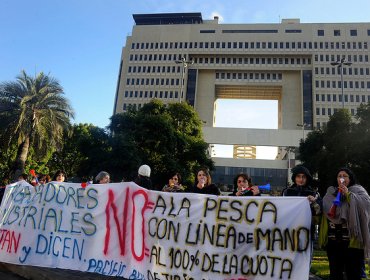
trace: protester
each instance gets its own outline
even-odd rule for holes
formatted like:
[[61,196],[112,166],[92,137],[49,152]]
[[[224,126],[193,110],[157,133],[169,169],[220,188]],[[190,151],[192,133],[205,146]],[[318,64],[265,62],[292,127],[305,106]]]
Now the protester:
[[162,191],[165,192],[182,192],[186,189],[185,188],[181,183],[181,175],[178,173],[171,173],[171,175],[168,184],[163,187]]
[[61,170],[58,170],[54,175],[52,181],[61,182],[63,182],[67,180],[67,176],[65,171]]
[[196,174],[196,177],[194,185],[190,188],[188,192],[191,193],[209,194],[216,195],[220,195],[221,193],[220,191],[215,184],[212,184],[211,177],[209,172],[207,168],[200,168]]
[[289,188],[284,189],[282,195],[285,196],[294,196],[307,197],[309,202],[312,216],[311,229],[311,236],[310,259],[312,262],[313,254],[313,245],[315,237],[316,227],[319,223],[322,210],[322,200],[319,194],[312,186],[313,179],[308,169],[302,165],[296,165],[292,170],[292,175],[291,179],[293,183]]
[[317,216],[321,215],[322,200],[318,192],[311,186],[313,179],[308,169],[302,165],[296,165],[292,170],[292,175],[291,180],[292,178],[293,185],[283,190],[282,196],[296,196],[307,197],[310,204],[311,211],[313,216]]
[[46,184],[51,181],[51,179],[49,175],[47,174],[39,174],[38,176],[38,180],[39,184]]
[[22,173],[22,174],[18,176],[18,181],[22,181],[23,180],[28,181],[28,174],[24,173]]
[[105,171],[100,171],[102,172],[99,172],[95,178],[96,183],[99,184],[105,184],[110,183],[110,175],[109,173]]
[[230,196],[257,196],[261,195],[258,186],[254,186],[250,177],[248,174],[242,173],[237,175],[234,179],[234,188],[233,192]]
[[138,175],[134,182],[138,185],[149,190],[153,190],[151,179],[150,180],[151,168],[147,165],[141,165],[138,170]]
[[370,235],[369,231],[370,217],[370,198],[367,192],[361,185],[357,184],[354,173],[349,168],[340,168],[337,173],[336,179],[334,185],[329,187],[323,199],[323,211],[324,213],[320,227],[319,244],[325,247],[326,249],[329,262],[330,274],[331,279],[341,280],[344,279],[343,274],[345,271],[347,279],[356,280],[360,280],[363,264],[364,257],[369,257],[370,253]]

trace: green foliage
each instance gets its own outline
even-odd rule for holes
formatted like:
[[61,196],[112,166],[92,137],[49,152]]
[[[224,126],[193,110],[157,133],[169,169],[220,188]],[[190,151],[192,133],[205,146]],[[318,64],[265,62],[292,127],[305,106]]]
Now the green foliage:
[[348,111],[344,109],[339,110],[331,116],[329,121],[325,127],[321,130],[316,130],[308,134],[306,140],[300,144],[298,159],[302,161],[313,173],[317,173],[320,181],[321,192],[325,192],[326,188],[334,182],[336,173],[339,168],[345,166],[350,168],[354,171],[362,185],[369,190],[370,180],[368,173],[370,169],[370,104],[359,106],[357,117],[357,121],[352,120],[351,116]]
[[360,183],[367,187],[368,192],[370,189],[370,178],[369,174],[370,166],[370,110],[370,103],[365,105],[360,105],[357,111],[357,116],[356,114],[357,121],[354,127],[352,135],[352,153],[351,155],[354,160],[351,162],[351,166],[357,177]]
[[200,166],[207,166],[213,169],[213,163],[207,153],[208,146],[202,138],[201,129],[201,121],[192,107],[185,103],[177,103],[166,106],[160,101],[155,100],[146,104],[138,111],[131,110],[124,114],[116,115],[111,118],[110,128],[113,134],[113,144],[112,149],[115,156],[119,155],[120,161],[112,162],[112,169],[120,170],[126,178],[133,178],[137,173],[137,169],[140,164],[146,164],[150,165],[153,171],[152,181],[159,187],[162,187],[168,180],[169,173],[176,171],[181,173],[185,182],[190,182],[193,178],[193,172]]
[[61,169],[65,171],[69,177],[88,178],[93,177],[105,167],[109,158],[111,149],[108,136],[104,129],[99,128],[90,124],[79,124],[73,126],[72,131],[68,134],[64,134],[64,144],[63,148],[53,153],[48,165],[53,174],[57,170]]
[[311,272],[317,276],[321,277],[323,279],[329,279],[330,276],[329,265],[327,257],[326,252],[321,250],[314,250],[313,261],[312,259],[311,268]]
[[67,100],[63,95],[63,89],[57,80],[41,72],[35,78],[28,76],[23,70],[14,82],[4,82],[0,84],[0,128],[4,142],[8,142],[8,145],[16,143],[18,148],[13,173],[22,173],[25,169],[25,163],[27,159],[30,147],[32,147],[40,159],[49,153],[51,149],[60,147],[62,143],[64,131],[68,130],[70,126],[70,119],[74,113]]
[[12,145],[8,147],[4,145],[0,145],[0,186],[3,186],[11,182],[11,167],[16,157],[16,153],[17,149],[16,150],[16,145]]
[[0,95],[1,107],[0,116],[0,181],[10,177],[14,160],[19,165],[15,167],[28,174],[30,169],[35,169],[36,173],[41,173],[53,175],[56,170],[63,169],[67,174],[69,179],[79,181],[83,178],[94,178],[98,172],[104,170],[110,173],[113,181],[132,180],[137,176],[138,167],[142,164],[147,164],[151,166],[153,183],[160,189],[167,181],[171,172],[180,172],[185,183],[189,185],[193,181],[195,169],[201,166],[207,166],[212,169],[213,163],[208,154],[208,146],[202,138],[201,122],[193,108],[185,103],[171,104],[167,106],[155,99],[138,110],[131,109],[125,113],[112,116],[110,127],[111,135],[105,130],[89,124],[81,124],[70,126],[69,119],[73,113],[66,100],[60,96],[62,90],[59,84],[53,79],[41,73],[34,78],[29,77],[23,72],[16,82],[2,84]]

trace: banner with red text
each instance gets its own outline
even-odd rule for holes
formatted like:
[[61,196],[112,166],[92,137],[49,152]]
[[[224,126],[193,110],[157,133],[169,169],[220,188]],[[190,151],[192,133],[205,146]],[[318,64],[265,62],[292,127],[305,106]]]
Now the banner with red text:
[[135,279],[161,280],[180,279],[221,279],[225,280],[280,279],[308,279],[311,247],[310,232],[311,214],[307,198],[297,197],[235,197],[149,191],[131,182],[99,185],[92,185],[82,188],[80,184],[52,182],[35,188],[24,181],[8,185],[0,208],[0,261],[15,264],[70,269]]

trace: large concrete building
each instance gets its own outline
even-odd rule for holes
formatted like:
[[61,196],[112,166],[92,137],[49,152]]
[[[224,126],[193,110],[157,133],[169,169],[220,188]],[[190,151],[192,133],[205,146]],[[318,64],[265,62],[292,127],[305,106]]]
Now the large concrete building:
[[[300,19],[288,19],[276,24],[220,24],[217,17],[205,21],[200,13],[179,13],[175,14],[134,14],[135,25],[123,48],[114,111],[116,113],[124,112],[131,106],[138,108],[155,97],[165,103],[185,101],[195,108],[204,124],[203,131],[205,139],[210,145],[219,144],[258,146],[297,147],[301,138],[305,136],[305,130],[322,127],[336,110],[344,106],[354,115],[359,104],[370,102],[369,53],[370,23],[300,23]],[[220,98],[278,100],[278,129],[273,130],[263,129],[214,128],[215,109],[215,101]],[[231,177],[240,172],[248,172],[257,183],[270,183],[275,186],[283,186],[287,183],[288,172],[293,163],[289,160],[294,157],[288,149],[280,148],[278,160],[239,159],[214,158],[217,167],[213,177],[219,182],[231,184]],[[338,61],[340,67],[331,64]]]

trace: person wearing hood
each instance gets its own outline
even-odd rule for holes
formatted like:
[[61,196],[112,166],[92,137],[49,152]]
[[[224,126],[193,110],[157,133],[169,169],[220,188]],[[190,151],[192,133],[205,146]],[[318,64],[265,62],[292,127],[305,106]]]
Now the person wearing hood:
[[334,184],[328,188],[323,200],[323,216],[321,221],[319,239],[319,244],[322,248],[326,248],[329,263],[330,273],[330,279],[340,280],[344,279],[343,273],[346,272],[347,279],[356,280],[360,280],[364,262],[364,257],[370,257],[370,197],[366,190],[360,185],[356,183],[355,175],[349,168],[340,168],[336,174]]
[[294,196],[307,197],[309,202],[312,216],[311,229],[311,261],[313,256],[313,241],[315,237],[315,233],[316,227],[319,224],[320,216],[322,212],[322,200],[318,192],[311,186],[313,179],[308,169],[302,165],[296,165],[292,170],[292,175],[291,180],[292,178],[293,185],[283,190],[282,196]]
[[152,186],[152,183],[150,177],[151,172],[151,168],[147,165],[141,165],[138,170],[138,175],[134,182],[138,185],[149,190],[154,190]]
[[292,178],[293,185],[289,187],[284,189],[282,195],[285,196],[305,196],[309,200],[311,207],[312,212],[315,216],[321,214],[321,206],[320,208],[321,201],[319,193],[311,186],[313,179],[308,169],[302,165],[298,165],[292,169],[292,175],[291,180]]

